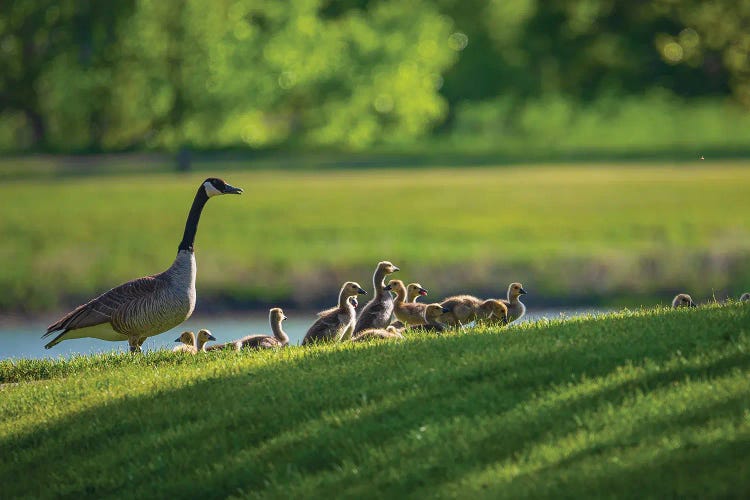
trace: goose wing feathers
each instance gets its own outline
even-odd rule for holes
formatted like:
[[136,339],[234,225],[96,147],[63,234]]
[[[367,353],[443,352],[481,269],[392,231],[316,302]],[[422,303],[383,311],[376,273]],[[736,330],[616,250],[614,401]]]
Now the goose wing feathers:
[[155,293],[164,285],[164,281],[154,276],[149,276],[130,281],[114,288],[78,307],[55,323],[49,326],[42,338],[47,337],[54,332],[62,330],[66,332],[70,330],[88,327],[110,322],[117,311],[135,301]]

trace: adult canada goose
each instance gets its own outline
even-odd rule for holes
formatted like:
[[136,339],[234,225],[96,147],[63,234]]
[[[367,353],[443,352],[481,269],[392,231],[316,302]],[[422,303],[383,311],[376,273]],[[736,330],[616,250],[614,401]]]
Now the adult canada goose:
[[696,307],[696,305],[693,301],[690,295],[682,293],[675,296],[672,302],[672,308],[689,307]]
[[90,337],[111,341],[128,341],[131,352],[139,352],[146,338],[162,333],[184,322],[193,312],[196,299],[195,281],[196,275],[196,264],[193,245],[201,212],[210,197],[227,194],[241,194],[244,190],[229,185],[217,178],[208,178],[199,187],[188,215],[182,240],[179,245],[177,255],[171,266],[164,272],[130,281],[108,291],[75,309],[50,326],[42,338],[46,338],[56,332],[61,332],[44,347],[48,349],[64,340],[76,338]]
[[416,302],[418,297],[428,295],[428,291],[424,288],[418,283],[410,283],[407,287],[407,294],[406,303],[412,303]]
[[355,282],[345,282],[342,287],[339,294],[338,305],[335,309],[329,310],[323,313],[313,324],[308,330],[302,342],[303,346],[316,342],[350,340],[354,327],[356,315],[354,307],[348,299],[359,294],[366,294],[367,292],[361,288],[359,284]]
[[750,292],[746,292],[741,295],[739,300],[742,302],[750,301]]
[[375,339],[402,339],[403,335],[393,326],[389,326],[384,329],[368,329],[363,331],[352,337],[351,342],[362,342]]
[[525,315],[526,309],[525,305],[519,300],[520,295],[523,295],[527,293],[524,289],[521,283],[514,282],[509,285],[507,293],[507,300],[501,300],[508,308],[507,322],[510,323],[519,319]]
[[508,323],[508,308],[501,300],[495,299],[487,299],[482,302],[477,309],[476,314],[476,320],[488,324],[493,325],[497,324],[504,325]]
[[424,323],[424,311],[427,305],[419,303],[406,302],[407,294],[407,289],[401,280],[389,280],[389,286],[396,295],[394,302],[394,315],[403,325],[414,325]]
[[483,301],[476,297],[469,295],[459,295],[444,299],[440,304],[445,310],[440,319],[441,322],[451,326],[458,326],[467,324],[475,320],[477,311]]
[[356,322],[354,329],[355,334],[366,329],[375,328],[385,328],[390,324],[394,306],[393,298],[389,292],[390,288],[386,286],[384,281],[386,276],[394,272],[399,271],[399,268],[387,261],[379,262],[373,275],[374,297],[365,305]]
[[196,337],[192,331],[183,332],[175,341],[183,343],[172,350],[178,352],[188,352],[194,354],[198,352],[206,352],[206,343],[209,341],[215,341],[216,339],[209,330],[201,329],[197,337],[197,342]]
[[437,303],[427,305],[424,311],[424,323],[417,325],[412,325],[410,329],[421,329],[427,331],[431,331],[440,333],[446,330],[446,326],[442,321],[445,317],[445,313],[449,312],[445,307]]

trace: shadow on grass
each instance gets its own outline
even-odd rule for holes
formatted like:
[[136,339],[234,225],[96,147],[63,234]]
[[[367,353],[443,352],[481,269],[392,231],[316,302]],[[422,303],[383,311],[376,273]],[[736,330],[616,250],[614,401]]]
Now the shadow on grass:
[[[0,442],[0,453],[4,463],[0,477],[8,495],[100,496],[108,495],[224,497],[233,493],[319,496],[331,491],[346,496],[413,495],[425,490],[437,492],[465,476],[514,457],[540,443],[562,438],[580,427],[573,416],[612,405],[617,408],[634,395],[670,387],[686,379],[718,379],[734,371],[750,369],[750,355],[731,349],[733,336],[746,314],[718,322],[711,331],[701,322],[688,327],[650,330],[645,326],[655,318],[624,317],[613,330],[584,329],[573,339],[568,325],[546,331],[448,336],[336,351],[312,350],[297,359],[285,360],[283,353],[265,353],[279,358],[231,376],[200,369],[193,385],[135,397],[127,396],[62,417],[43,428],[36,426]],[[733,458],[698,449],[716,460],[702,463],[683,453],[662,450],[639,473],[633,466],[614,466],[587,491],[585,483],[571,483],[583,494],[594,490],[607,495],[612,484],[635,493],[637,484],[625,479],[646,473],[645,483],[655,484],[659,472],[668,492],[677,462],[700,464],[719,475]],[[651,418],[606,446],[622,447],[659,434],[736,413],[737,400],[688,410],[675,419]],[[572,480],[566,471],[609,450],[599,444],[539,473],[546,481],[532,490],[554,496],[556,486]],[[210,360],[243,361],[233,353],[217,353]],[[729,443],[731,448],[747,463],[747,446]],[[620,369],[643,366],[636,376],[622,379]],[[665,323],[684,326],[677,314],[658,318]],[[714,359],[701,357],[707,352],[720,352]],[[623,335],[622,331],[640,331],[637,335]],[[685,362],[661,366],[678,358]],[[197,473],[185,478],[185,468]],[[699,477],[711,479],[710,471]]]

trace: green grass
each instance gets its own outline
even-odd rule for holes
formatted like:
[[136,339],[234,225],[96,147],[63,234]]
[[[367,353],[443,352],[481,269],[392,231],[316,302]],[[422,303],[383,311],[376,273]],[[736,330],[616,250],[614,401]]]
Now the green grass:
[[194,357],[161,352],[141,356],[105,355],[54,361],[0,361],[0,381],[21,383],[0,386],[0,479],[4,497],[185,497],[274,497],[278,498],[383,497],[523,498],[528,497],[746,497],[750,489],[750,306],[735,304],[677,311],[658,309],[563,321],[541,321],[508,329],[412,337],[398,343],[320,346],[259,353],[218,352]]
[[567,300],[624,297],[667,296],[681,288],[704,300],[714,292],[738,294],[750,287],[750,265],[746,257],[750,247],[750,168],[747,162],[695,162],[689,165],[626,164],[531,166],[492,168],[441,168],[311,171],[206,171],[185,176],[165,174],[133,174],[8,180],[0,185],[0,195],[6,208],[0,221],[0,260],[14,264],[0,267],[0,310],[47,310],[75,304],[120,282],[167,268],[174,256],[194,190],[208,173],[217,174],[246,190],[245,196],[213,199],[204,212],[197,239],[199,301],[227,300],[239,303],[286,300],[300,306],[329,302],[342,281],[352,279],[367,284],[376,261],[390,259],[402,268],[402,279],[419,281],[438,296],[466,289],[500,296],[511,280],[523,281],[534,296]]

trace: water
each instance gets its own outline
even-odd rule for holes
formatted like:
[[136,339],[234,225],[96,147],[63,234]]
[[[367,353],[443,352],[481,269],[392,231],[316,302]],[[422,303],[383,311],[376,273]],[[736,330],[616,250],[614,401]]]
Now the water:
[[[127,342],[110,342],[89,338],[67,340],[48,350],[44,350],[44,344],[50,339],[41,339],[41,335],[46,331],[46,326],[57,318],[46,320],[21,321],[17,319],[5,319],[0,322],[0,359],[13,358],[45,358],[68,357],[74,354],[89,354],[116,351],[126,352],[128,348]],[[220,343],[251,334],[271,334],[267,315],[252,314],[247,316],[193,317],[178,327],[148,339],[144,345],[144,350],[171,349],[176,345],[174,341],[183,331],[188,330],[196,332],[202,328],[208,328]],[[283,325],[292,345],[299,345],[307,330],[316,318],[315,313],[289,311]],[[552,309],[528,313],[521,321],[532,321],[542,318],[556,318],[563,314],[567,317],[573,317],[584,314],[599,314],[607,311],[590,308]]]

